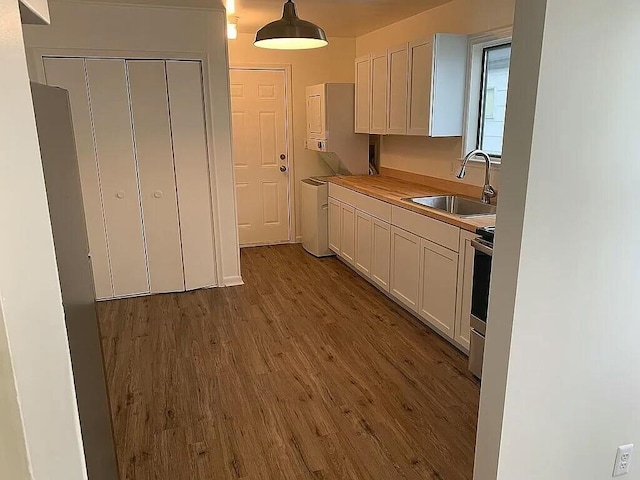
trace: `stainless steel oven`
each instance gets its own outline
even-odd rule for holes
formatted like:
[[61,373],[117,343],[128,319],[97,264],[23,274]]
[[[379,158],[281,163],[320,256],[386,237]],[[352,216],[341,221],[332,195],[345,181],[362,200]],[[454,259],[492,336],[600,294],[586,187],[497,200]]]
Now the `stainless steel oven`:
[[476,377],[481,378],[482,374],[486,330],[487,324],[489,296],[493,249],[494,227],[477,230],[480,237],[471,242],[475,252],[473,279],[471,316],[471,337],[470,346],[469,369]]

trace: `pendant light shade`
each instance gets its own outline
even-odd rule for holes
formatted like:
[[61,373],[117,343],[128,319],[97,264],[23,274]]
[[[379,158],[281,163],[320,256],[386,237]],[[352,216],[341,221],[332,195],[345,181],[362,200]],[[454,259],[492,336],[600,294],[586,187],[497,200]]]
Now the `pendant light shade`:
[[326,46],[328,43],[324,30],[318,26],[310,22],[302,20],[298,17],[295,5],[292,0],[288,0],[284,6],[283,18],[268,24],[259,30],[256,35],[255,46],[268,49],[291,50],[299,50],[319,48]]

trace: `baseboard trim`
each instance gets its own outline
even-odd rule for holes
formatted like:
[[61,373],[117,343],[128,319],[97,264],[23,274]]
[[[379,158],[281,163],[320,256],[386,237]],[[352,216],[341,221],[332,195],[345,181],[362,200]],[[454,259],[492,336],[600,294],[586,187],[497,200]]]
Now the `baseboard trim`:
[[244,285],[244,283],[241,276],[233,276],[231,277],[225,277],[223,282],[225,287],[233,287],[240,286]]

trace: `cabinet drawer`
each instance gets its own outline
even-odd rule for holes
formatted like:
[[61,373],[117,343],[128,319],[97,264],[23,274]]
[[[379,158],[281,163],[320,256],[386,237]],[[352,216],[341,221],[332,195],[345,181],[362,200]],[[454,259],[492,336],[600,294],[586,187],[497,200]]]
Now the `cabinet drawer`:
[[392,208],[391,204],[384,202],[341,186],[329,183],[329,193],[330,197],[334,198],[372,216],[390,223],[392,216]]
[[407,231],[411,232],[419,236],[455,252],[459,251],[460,230],[459,228],[417,213],[398,207],[392,206],[392,224]]

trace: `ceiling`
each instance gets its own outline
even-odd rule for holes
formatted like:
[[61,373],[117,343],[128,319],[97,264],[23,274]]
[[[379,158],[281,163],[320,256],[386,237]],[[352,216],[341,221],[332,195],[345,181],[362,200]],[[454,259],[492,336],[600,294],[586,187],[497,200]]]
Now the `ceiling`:
[[[349,37],[359,36],[395,22],[446,3],[451,0],[295,0],[299,15],[302,19],[314,22],[324,28],[328,36]],[[282,15],[284,0],[235,0],[236,14],[239,18],[239,32],[244,33],[254,33],[266,23],[279,19]]]
[[[295,0],[300,18],[316,23],[324,28],[329,37],[356,37],[411,16],[449,2],[450,0]],[[281,18],[285,0],[234,0],[236,12],[234,15],[239,17],[239,32],[255,34],[257,30],[267,23]],[[226,5],[227,0],[85,0],[89,3],[115,3],[141,5],[172,6],[191,8],[206,8],[222,4]]]

